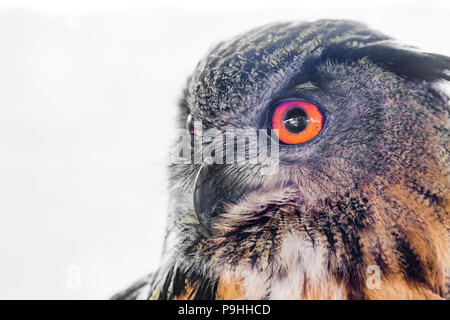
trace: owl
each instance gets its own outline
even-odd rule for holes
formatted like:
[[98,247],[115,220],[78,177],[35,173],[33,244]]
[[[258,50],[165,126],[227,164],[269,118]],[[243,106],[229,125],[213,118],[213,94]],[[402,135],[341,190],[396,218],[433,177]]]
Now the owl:
[[[179,107],[177,126],[184,134],[174,144],[174,155],[168,167],[170,202],[162,263],[159,269],[113,297],[120,299],[444,299],[448,296],[450,259],[449,188],[449,98],[441,85],[450,79],[450,58],[398,44],[394,39],[357,22],[338,20],[321,20],[313,22],[291,22],[271,24],[256,28],[217,45],[202,59],[187,82]],[[261,157],[266,150],[272,150],[270,156]],[[237,132],[249,133],[244,140]],[[236,149],[244,141],[240,156]]]

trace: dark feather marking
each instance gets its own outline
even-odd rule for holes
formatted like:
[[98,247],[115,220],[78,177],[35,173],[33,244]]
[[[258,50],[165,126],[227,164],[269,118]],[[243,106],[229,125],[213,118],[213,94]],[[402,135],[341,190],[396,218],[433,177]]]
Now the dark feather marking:
[[172,281],[173,272],[173,268],[170,268],[166,276],[159,294],[158,299],[159,300],[167,300],[169,299],[168,292],[169,294],[169,289],[171,285]]
[[193,290],[187,299],[200,300],[210,300],[215,298],[217,292],[218,280],[213,280],[207,277],[200,276],[193,272],[186,272],[178,268],[174,267],[169,270],[159,293],[158,300],[171,300],[183,294],[187,288],[187,284],[194,286]]
[[361,249],[359,233],[365,226],[364,222],[368,213],[363,208],[355,198],[354,200],[353,209],[351,203],[339,201],[332,208],[333,213],[332,216],[336,227],[341,235],[342,243],[346,249],[344,254],[341,255],[342,262],[344,269],[344,279],[346,282],[348,290],[348,294],[351,299],[364,299],[364,279],[363,275],[366,269],[366,265],[363,259],[363,254]]
[[332,230],[332,225],[330,220],[329,219],[325,219],[326,214],[321,211],[317,213],[319,214],[313,216],[315,220],[319,223],[321,233],[325,235],[327,240],[329,250],[330,248],[333,253],[337,252],[336,251],[335,245],[337,241],[334,236],[334,234]]
[[426,278],[423,263],[419,257],[415,252],[407,238],[403,236],[396,232],[391,233],[395,240],[396,244],[396,248],[400,256],[400,260],[399,260],[407,278],[411,280],[425,284],[430,287],[432,286]]
[[376,265],[379,267],[383,274],[385,274],[389,273],[391,269],[389,265],[388,265],[383,257],[382,253],[382,249],[380,244],[381,243],[377,242],[374,247],[372,247],[370,251]]
[[214,281],[210,279],[204,278],[200,280],[200,283],[193,299],[194,300],[211,300],[215,299],[217,292],[218,285],[218,281]]
[[313,235],[308,228],[306,224],[302,222],[301,213],[302,212],[298,209],[295,209],[295,213],[298,219],[299,223],[299,224],[303,229],[303,230],[307,235],[310,239],[313,247],[314,248],[316,244],[316,241]]
[[272,224],[269,229],[269,231],[271,234],[271,247],[269,251],[268,262],[269,263],[271,262],[276,252],[277,237],[278,231],[278,227],[276,224]]
[[422,197],[430,203],[430,205],[435,205],[440,206],[443,202],[443,201],[442,197],[423,186],[419,183],[416,181],[411,181],[409,184],[411,189]]
[[255,249],[260,239],[264,232],[264,229],[260,229],[256,235],[255,239],[249,250],[251,253],[249,257],[251,266],[254,267],[256,264],[259,258],[259,254]]
[[185,290],[186,280],[186,275],[179,269],[177,269],[174,274],[171,286],[172,286],[172,291],[170,297],[171,299],[175,297],[180,295]]

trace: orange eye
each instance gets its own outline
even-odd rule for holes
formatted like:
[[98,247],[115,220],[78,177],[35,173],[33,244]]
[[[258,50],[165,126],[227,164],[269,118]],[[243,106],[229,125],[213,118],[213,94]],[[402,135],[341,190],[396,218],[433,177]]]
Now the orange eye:
[[289,100],[281,103],[277,106],[272,117],[272,128],[276,130],[279,140],[286,144],[299,144],[310,140],[319,134],[322,128],[323,122],[323,116],[316,105],[302,100]]

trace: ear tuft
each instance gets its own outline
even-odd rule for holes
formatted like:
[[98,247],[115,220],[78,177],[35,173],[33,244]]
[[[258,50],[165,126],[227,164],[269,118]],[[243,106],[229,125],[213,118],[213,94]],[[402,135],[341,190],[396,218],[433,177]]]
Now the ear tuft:
[[391,41],[382,41],[357,47],[350,47],[339,44],[329,48],[324,53],[322,58],[340,61],[355,61],[365,57],[369,59],[374,63],[401,76],[416,80],[434,81],[445,80],[450,81],[450,58],[442,55],[421,52],[414,48],[410,47],[402,47],[397,45]]

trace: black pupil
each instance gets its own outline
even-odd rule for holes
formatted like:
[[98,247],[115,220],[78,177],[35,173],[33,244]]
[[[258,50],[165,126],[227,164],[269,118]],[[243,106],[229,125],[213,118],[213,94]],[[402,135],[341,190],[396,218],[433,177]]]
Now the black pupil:
[[292,133],[297,134],[301,132],[307,127],[308,123],[308,117],[306,113],[303,109],[299,108],[295,108],[288,111],[283,121],[283,123],[287,130]]

